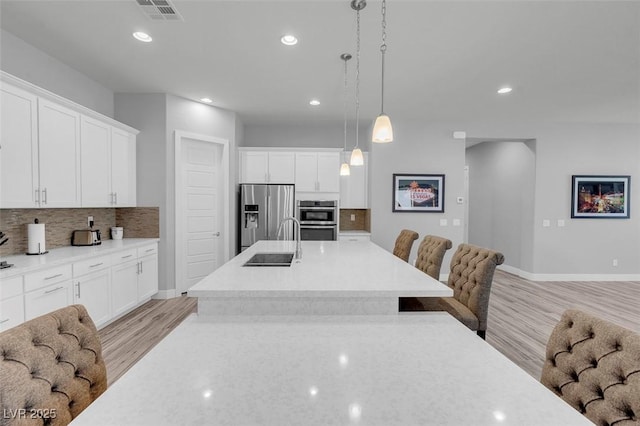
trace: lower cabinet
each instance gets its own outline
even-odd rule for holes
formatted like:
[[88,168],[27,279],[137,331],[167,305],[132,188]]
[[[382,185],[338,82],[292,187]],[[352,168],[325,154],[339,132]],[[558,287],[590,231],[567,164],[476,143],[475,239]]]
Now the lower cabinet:
[[98,327],[107,322],[111,319],[110,298],[110,271],[106,269],[101,271],[96,272],[74,279],[74,303],[84,305],[95,324]]
[[68,280],[52,284],[46,287],[24,294],[25,320],[29,320],[39,316],[67,306],[73,304],[72,281]]
[[24,322],[24,297],[21,293],[20,295],[5,299],[0,302],[0,332]]
[[139,264],[137,260],[124,263],[113,267],[112,270],[111,298],[114,317],[131,309],[138,303],[138,282]]
[[140,272],[138,276],[138,302],[149,298],[158,292],[158,260],[157,255],[146,256],[140,259],[139,263],[140,265]]
[[338,241],[353,241],[358,242],[367,241],[371,241],[371,239],[370,234],[352,234],[354,233],[348,234],[350,233],[343,234],[339,233],[338,236]]

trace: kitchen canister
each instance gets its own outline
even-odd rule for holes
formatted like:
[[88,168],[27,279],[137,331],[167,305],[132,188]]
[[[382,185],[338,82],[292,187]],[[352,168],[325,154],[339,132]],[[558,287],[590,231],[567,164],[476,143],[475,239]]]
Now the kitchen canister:
[[45,234],[45,224],[39,223],[38,219],[35,219],[33,224],[28,224],[27,227],[28,246],[28,250],[26,254],[31,255],[36,255],[43,254],[47,253],[46,249]]
[[121,240],[123,237],[123,227],[111,227],[111,238],[114,240]]

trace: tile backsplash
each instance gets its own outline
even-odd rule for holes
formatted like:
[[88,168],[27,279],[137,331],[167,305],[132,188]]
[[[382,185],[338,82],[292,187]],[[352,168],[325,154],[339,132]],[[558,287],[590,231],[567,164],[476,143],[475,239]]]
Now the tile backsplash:
[[0,209],[0,229],[9,239],[7,243],[0,247],[0,256],[25,253],[28,247],[27,230],[27,224],[34,223],[35,218],[45,225],[46,250],[70,245],[72,230],[87,229],[87,216],[94,216],[94,229],[100,229],[103,240],[110,239],[110,227],[115,226],[124,226],[125,237],[159,237],[159,209],[156,207],[144,208],[86,208],[52,209]]
[[[370,231],[370,209],[340,209],[340,222],[339,231],[350,231],[357,230]],[[351,219],[351,215],[354,215],[355,219],[353,222]]]

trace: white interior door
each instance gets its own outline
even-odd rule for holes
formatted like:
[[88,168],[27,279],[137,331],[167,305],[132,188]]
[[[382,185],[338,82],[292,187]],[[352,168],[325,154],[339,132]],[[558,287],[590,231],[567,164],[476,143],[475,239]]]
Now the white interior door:
[[180,264],[176,269],[177,275],[176,288],[181,294],[219,267],[225,260],[225,241],[223,237],[226,232],[224,216],[225,196],[225,185],[223,161],[224,145],[186,136],[181,138],[180,147],[180,179],[176,182],[177,190],[177,207],[181,212],[176,215],[177,227],[176,244],[181,245],[176,254],[177,260]]

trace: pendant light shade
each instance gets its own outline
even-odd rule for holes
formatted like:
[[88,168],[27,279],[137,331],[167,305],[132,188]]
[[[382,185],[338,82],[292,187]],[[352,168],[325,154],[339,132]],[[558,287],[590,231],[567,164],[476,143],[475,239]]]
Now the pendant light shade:
[[390,119],[384,112],[384,93],[385,71],[385,54],[387,49],[386,40],[386,0],[382,0],[382,43],[380,47],[381,55],[382,72],[381,75],[381,112],[375,122],[372,137],[372,142],[379,143],[389,143],[393,141],[393,132]]
[[351,155],[350,164],[353,166],[361,166],[364,164],[364,160],[362,150],[358,148],[354,148]]
[[340,175],[343,176],[349,176],[350,174],[350,167],[348,163],[347,162],[343,162],[340,169]]
[[372,141],[378,143],[389,143],[393,141],[393,131],[390,119],[386,114],[380,114],[376,119],[374,126],[373,133],[373,137]]

